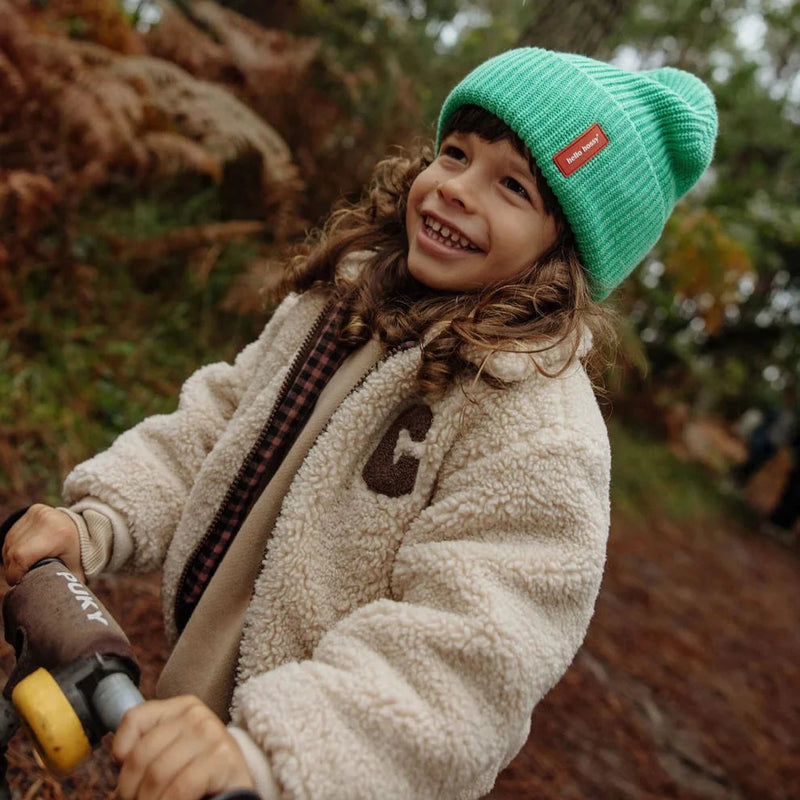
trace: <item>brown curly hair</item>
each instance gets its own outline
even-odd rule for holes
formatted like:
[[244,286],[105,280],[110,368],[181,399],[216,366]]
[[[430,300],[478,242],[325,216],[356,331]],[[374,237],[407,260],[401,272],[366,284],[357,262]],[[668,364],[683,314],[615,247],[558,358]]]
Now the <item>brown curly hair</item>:
[[[405,218],[408,194],[414,180],[432,161],[429,149],[414,156],[394,156],[379,162],[361,202],[336,208],[323,228],[312,233],[288,263],[285,277],[276,294],[313,289],[330,294],[349,294],[350,316],[342,337],[355,346],[376,335],[388,347],[411,340],[422,344],[422,360],[418,375],[419,389],[424,396],[440,397],[459,375],[479,372],[482,379],[501,387],[502,382],[480,369],[464,356],[467,348],[493,352],[508,350],[536,353],[567,342],[572,352],[561,371],[571,364],[586,328],[592,333],[593,345],[590,367],[597,376],[614,341],[613,313],[594,301],[569,225],[527,148],[504,123],[481,108],[468,106],[454,113],[442,138],[454,130],[477,133],[489,141],[506,138],[527,158],[547,211],[555,217],[559,234],[556,243],[519,276],[472,292],[435,291],[417,282],[408,272]],[[355,278],[337,269],[344,258],[356,253],[363,262]],[[545,374],[537,359],[536,368]]]

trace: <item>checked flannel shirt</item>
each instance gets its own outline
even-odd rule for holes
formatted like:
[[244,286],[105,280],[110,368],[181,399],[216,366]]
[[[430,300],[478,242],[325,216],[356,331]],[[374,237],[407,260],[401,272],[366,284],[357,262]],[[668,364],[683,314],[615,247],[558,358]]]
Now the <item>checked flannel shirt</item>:
[[345,297],[330,304],[312,333],[309,344],[301,351],[277,401],[271,416],[241,467],[211,525],[193,554],[184,572],[176,606],[176,623],[179,631],[184,628],[204,591],[253,505],[280,465],[312,411],[320,394],[336,371],[354,348],[342,342],[339,336],[345,321],[348,304]]

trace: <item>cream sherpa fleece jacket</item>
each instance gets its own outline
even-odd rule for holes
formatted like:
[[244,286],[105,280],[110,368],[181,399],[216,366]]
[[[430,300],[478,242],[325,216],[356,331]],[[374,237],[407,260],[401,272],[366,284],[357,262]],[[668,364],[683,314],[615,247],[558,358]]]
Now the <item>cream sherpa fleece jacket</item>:
[[[423,403],[413,391],[420,352],[412,348],[382,360],[340,404],[302,463],[283,502],[246,615],[231,713],[233,722],[264,754],[285,798],[309,800],[477,798],[489,791],[498,773],[526,742],[533,707],[564,673],[584,638],[601,579],[609,520],[609,451],[606,430],[587,377],[578,362],[557,378],[543,377],[525,353],[498,354],[484,367],[511,384],[501,391],[479,381],[456,386],[437,402]],[[324,306],[322,298],[309,294],[285,300],[259,337],[230,364],[201,368],[185,383],[176,413],[149,418],[68,476],[64,494],[75,510],[96,509],[112,521],[113,541],[107,568],[142,571],[162,568],[166,631],[175,637],[173,608],[180,574],[270,412],[293,356]],[[551,369],[563,355],[553,349],[538,356]]]

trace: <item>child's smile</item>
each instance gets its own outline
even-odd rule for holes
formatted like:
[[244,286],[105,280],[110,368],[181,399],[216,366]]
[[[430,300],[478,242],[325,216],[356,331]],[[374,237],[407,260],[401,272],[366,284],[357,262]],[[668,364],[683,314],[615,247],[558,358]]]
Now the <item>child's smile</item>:
[[553,217],[545,213],[542,200],[526,159],[508,141],[488,142],[476,134],[455,132],[445,139],[436,158],[415,180],[409,193],[406,222],[409,247],[408,264],[410,273],[420,282],[434,289],[454,291],[474,291],[490,284],[512,279],[525,270],[557,240],[557,226]]
[[423,218],[425,234],[432,239],[452,249],[457,249],[477,252],[481,250],[462,234],[463,233],[450,223],[443,222],[431,214],[426,214]]

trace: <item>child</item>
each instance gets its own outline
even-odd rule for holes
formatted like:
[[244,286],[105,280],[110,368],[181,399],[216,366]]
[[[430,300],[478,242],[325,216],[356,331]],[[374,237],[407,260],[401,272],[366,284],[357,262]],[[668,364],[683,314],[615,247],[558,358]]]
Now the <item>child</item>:
[[606,433],[583,362],[607,323],[599,301],[624,279],[655,243],[676,200],[693,185],[710,161],[717,129],[713,97],[699,80],[674,68],[634,73],[576,55],[526,48],[504,53],[472,71],[447,97],[440,115],[435,159],[383,161],[362,205],[338,212],[304,257],[293,260],[289,294],[257,340],[230,365],[208,365],[186,381],[176,413],[147,419],[67,477],[64,491],[69,510],[34,506],[9,532],[2,554],[10,582],[44,555],[57,555],[89,576],[101,571],[162,569],[165,627],[176,645],[157,690],[161,697],[129,712],[114,739],[121,798],[191,800],[236,786],[256,786],[263,798],[478,798],[526,742],[532,709],[568,667],[584,637],[600,582],[609,520],[609,453]]

